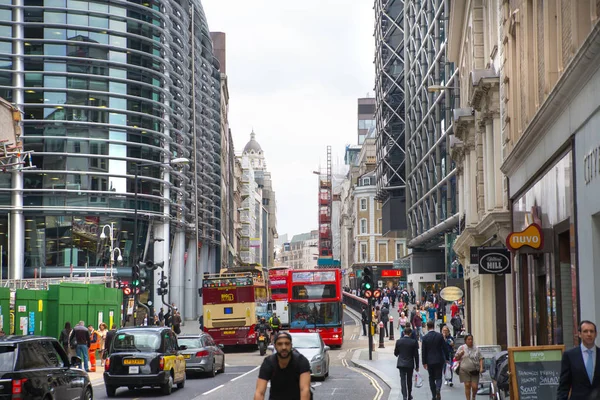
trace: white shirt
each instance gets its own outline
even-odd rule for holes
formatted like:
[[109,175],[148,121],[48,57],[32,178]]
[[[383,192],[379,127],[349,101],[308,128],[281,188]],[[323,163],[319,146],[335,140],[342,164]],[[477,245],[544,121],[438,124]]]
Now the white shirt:
[[591,350],[592,352],[591,356],[594,358],[592,359],[594,368],[593,369],[592,376],[594,376],[596,364],[596,351],[597,349],[595,345],[594,345],[592,349],[588,349],[583,343],[580,346],[582,353],[584,364],[585,367],[587,360],[588,362],[589,353],[588,355],[587,350]]

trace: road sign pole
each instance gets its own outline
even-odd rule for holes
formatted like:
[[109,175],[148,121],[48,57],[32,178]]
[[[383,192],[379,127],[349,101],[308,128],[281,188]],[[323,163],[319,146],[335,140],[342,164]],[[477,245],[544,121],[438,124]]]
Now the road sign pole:
[[368,297],[368,308],[367,312],[368,316],[368,339],[369,357],[370,362],[372,359],[372,346],[373,340],[371,324],[372,326],[372,299]]

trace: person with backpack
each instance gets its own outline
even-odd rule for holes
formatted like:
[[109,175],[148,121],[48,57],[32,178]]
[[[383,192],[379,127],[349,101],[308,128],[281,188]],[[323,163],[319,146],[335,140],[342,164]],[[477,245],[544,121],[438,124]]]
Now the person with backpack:
[[276,314],[277,313],[273,313],[269,320],[269,326],[271,327],[272,333],[272,337],[275,338],[279,332],[280,326],[280,321]]
[[270,396],[270,400],[310,400],[312,396],[310,384],[310,364],[307,358],[298,352],[292,349],[292,338],[290,334],[286,332],[280,332],[275,337],[274,341],[276,353],[265,358],[260,368],[254,396],[254,400],[264,400],[268,382],[271,381]]

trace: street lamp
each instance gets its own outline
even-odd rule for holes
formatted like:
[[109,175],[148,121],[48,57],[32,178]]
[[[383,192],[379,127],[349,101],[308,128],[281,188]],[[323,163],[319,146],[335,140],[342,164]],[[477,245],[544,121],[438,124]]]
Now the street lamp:
[[[161,166],[168,165],[173,166],[182,165],[186,165],[190,163],[189,159],[182,157],[172,159],[168,162],[156,163],[140,163],[134,162],[135,167],[134,190],[134,249],[133,266],[136,266],[139,261],[137,239],[138,241],[138,183],[139,171],[141,167],[155,165]],[[135,327],[136,323],[137,294],[136,288],[134,285],[133,290],[134,318],[133,321]],[[133,267],[132,269],[132,275],[133,273]],[[132,284],[133,282],[133,276],[132,278]]]
[[110,259],[110,271],[111,287],[114,288],[114,278],[113,280],[114,272],[114,257],[117,250],[119,254],[117,260],[118,262],[122,262],[123,260],[121,253],[121,249],[117,247],[115,249],[113,244],[114,240],[114,223],[103,225],[102,231],[100,237],[101,240],[105,240],[107,237],[105,233],[105,228],[109,228],[109,238],[110,246],[109,244],[110,251],[109,249]]

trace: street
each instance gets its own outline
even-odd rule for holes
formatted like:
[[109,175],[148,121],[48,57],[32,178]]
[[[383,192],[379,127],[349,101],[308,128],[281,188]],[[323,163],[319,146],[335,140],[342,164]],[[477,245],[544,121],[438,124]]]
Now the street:
[[[315,398],[335,398],[380,400],[388,398],[389,388],[375,376],[366,371],[352,366],[351,360],[355,350],[361,348],[367,348],[366,340],[360,337],[359,326],[350,314],[346,312],[344,316],[345,332],[345,341],[341,349],[331,349],[330,354],[330,376],[324,381],[312,381],[313,393]],[[243,353],[234,351],[226,351],[226,369],[224,374],[219,374],[214,378],[199,376],[188,376],[184,389],[175,389],[169,398],[174,399],[232,400],[252,399],[259,368],[263,358],[256,351]],[[145,399],[164,398],[157,389],[144,388],[131,391],[123,387],[117,390],[117,398],[124,399]],[[107,399],[103,383],[99,382],[94,387],[94,399]],[[268,390],[265,398],[268,399]]]

